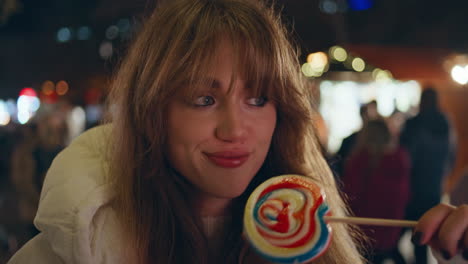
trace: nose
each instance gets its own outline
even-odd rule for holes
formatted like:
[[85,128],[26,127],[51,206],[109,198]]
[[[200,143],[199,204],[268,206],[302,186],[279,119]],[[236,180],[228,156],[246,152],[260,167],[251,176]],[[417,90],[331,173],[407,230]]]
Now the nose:
[[243,143],[247,136],[247,121],[245,115],[244,116],[240,107],[232,104],[224,106],[220,111],[218,118],[218,124],[216,130],[216,137],[221,140],[226,142],[239,143]]

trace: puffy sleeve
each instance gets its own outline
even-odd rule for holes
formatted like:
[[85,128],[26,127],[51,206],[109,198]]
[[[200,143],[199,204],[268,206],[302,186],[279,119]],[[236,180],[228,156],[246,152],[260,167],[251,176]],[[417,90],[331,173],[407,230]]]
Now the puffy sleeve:
[[64,264],[65,262],[56,255],[50,246],[49,242],[45,238],[43,234],[39,234],[23,246],[6,264]]

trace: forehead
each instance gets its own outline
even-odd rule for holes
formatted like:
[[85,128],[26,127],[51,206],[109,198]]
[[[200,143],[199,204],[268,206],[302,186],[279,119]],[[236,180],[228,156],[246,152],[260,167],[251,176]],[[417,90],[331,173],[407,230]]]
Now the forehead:
[[228,85],[232,91],[232,86],[235,81],[242,81],[247,89],[257,95],[261,94],[268,96],[272,90],[272,85],[274,77],[271,73],[271,58],[266,55],[263,49],[242,38],[220,35],[201,45],[196,45],[196,48],[191,50],[185,65],[183,65],[180,73],[176,78],[178,93],[189,95],[193,95],[200,88],[214,88]]

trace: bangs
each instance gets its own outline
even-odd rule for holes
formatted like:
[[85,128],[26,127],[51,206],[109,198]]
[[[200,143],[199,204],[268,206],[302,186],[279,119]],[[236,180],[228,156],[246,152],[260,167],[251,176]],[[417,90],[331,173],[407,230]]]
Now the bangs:
[[[230,5],[229,9],[223,9],[222,3],[218,5],[215,1],[208,1],[201,9],[199,14],[192,22],[191,26],[186,35],[184,43],[184,55],[180,60],[177,77],[178,81],[173,83],[177,93],[193,98],[198,90],[196,86],[205,87],[211,87],[213,81],[212,78],[217,68],[216,62],[222,60],[220,49],[224,45],[229,45],[232,52],[233,68],[230,91],[235,79],[242,79],[253,96],[264,96],[273,101],[280,99],[284,89],[284,78],[281,71],[281,56],[279,48],[274,43],[275,37],[274,32],[262,18],[264,15],[253,9],[247,9],[243,4],[237,9]],[[258,19],[252,20],[252,16]]]

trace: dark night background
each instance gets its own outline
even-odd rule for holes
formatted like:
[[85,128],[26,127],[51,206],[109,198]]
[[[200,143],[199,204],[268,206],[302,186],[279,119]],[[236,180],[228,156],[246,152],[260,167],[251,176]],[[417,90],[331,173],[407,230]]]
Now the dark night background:
[[[38,87],[45,80],[54,80],[67,79],[73,89],[78,89],[85,84],[87,79],[98,74],[108,74],[112,69],[116,55],[109,60],[102,60],[98,53],[100,43],[105,40],[105,29],[122,18],[128,18],[133,22],[153,6],[155,1],[139,0],[130,1],[116,0],[0,0],[0,10],[2,14],[0,32],[0,98],[16,97],[20,88],[27,86]],[[375,1],[370,9],[358,11],[349,8],[352,1],[338,0],[283,0],[277,1],[283,8],[285,18],[293,24],[299,38],[299,42],[304,53],[326,49],[335,44],[369,44],[383,46],[414,47],[419,48],[436,48],[462,52],[468,50],[468,34],[466,34],[468,23],[468,1],[402,0],[383,0]],[[56,42],[57,29],[67,26],[76,29],[81,26],[90,26],[92,33],[90,40],[78,40],[74,37],[70,42],[60,43]],[[113,40],[114,44],[122,51],[125,41]],[[336,13],[332,14],[335,7]]]
[[[468,146],[468,123],[464,114],[468,111],[465,99],[468,95],[468,89],[453,82],[444,66],[444,60],[453,53],[468,54],[468,0],[443,1],[431,0],[277,0],[278,5],[283,8],[284,17],[294,29],[303,52],[302,62],[309,52],[324,51],[336,44],[346,47],[374,65],[391,71],[396,79],[416,79],[423,85],[430,84],[440,90],[442,107],[451,117],[458,132],[460,146]],[[46,79],[55,82],[66,80],[71,87],[67,96],[76,104],[85,104],[86,91],[92,89],[105,92],[109,77],[131,37],[132,32],[136,31],[141,17],[155,6],[156,1],[140,0],[126,1],[120,0],[0,0],[0,99],[16,98],[23,87],[32,87],[39,90]],[[109,26],[117,24],[122,19],[129,19],[131,26],[130,32],[111,41],[114,47],[113,57],[104,59],[99,56],[100,44],[106,40],[105,32]],[[63,27],[70,27],[73,33],[70,41],[63,43],[57,42],[57,31]],[[455,175],[468,163],[468,148],[459,147],[459,159]],[[88,40],[77,40],[76,33],[81,26],[89,26],[92,34]],[[371,6],[365,6],[366,2],[371,2]]]

